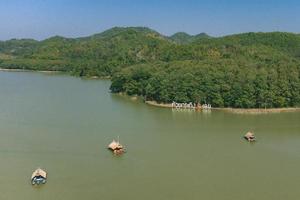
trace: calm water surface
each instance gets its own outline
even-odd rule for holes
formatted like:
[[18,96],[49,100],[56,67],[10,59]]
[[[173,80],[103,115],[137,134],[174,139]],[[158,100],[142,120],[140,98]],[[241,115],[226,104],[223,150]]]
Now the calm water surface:
[[[7,200],[80,200],[84,199],[133,200],[201,200],[294,200],[300,198],[300,113],[290,113],[259,115],[242,115],[220,112],[202,113],[175,111],[148,106],[143,103],[108,93],[110,81],[94,80],[85,80],[64,75],[49,75],[37,73],[27,73],[0,72],[0,199]],[[38,167],[46,168],[49,177],[47,184],[37,188],[30,185],[30,177],[33,170]],[[129,151],[121,157],[113,156],[106,148],[107,144],[118,135]],[[241,136],[248,130],[253,130],[258,138],[258,143],[250,144],[242,140]]]

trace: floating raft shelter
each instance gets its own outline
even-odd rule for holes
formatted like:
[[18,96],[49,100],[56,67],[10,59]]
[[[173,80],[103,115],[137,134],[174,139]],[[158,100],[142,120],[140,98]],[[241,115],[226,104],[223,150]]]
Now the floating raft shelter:
[[252,142],[254,142],[256,139],[253,133],[251,132],[247,132],[244,137],[247,141]]
[[47,172],[39,168],[37,169],[32,173],[31,180],[32,185],[36,185],[45,184],[46,182],[47,176]]
[[114,153],[115,154],[121,154],[125,152],[124,148],[119,142],[118,140],[118,142],[114,140],[108,145],[108,149],[112,150]]

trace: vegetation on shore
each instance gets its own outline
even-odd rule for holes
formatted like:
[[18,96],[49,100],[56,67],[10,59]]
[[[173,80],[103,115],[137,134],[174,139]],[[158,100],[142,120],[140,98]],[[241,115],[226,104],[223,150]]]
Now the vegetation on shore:
[[87,76],[112,77],[111,91],[143,96],[147,100],[163,103],[169,103],[173,101],[182,102],[189,102],[210,103],[214,107],[253,108],[265,108],[296,107],[300,105],[300,35],[296,34],[276,32],[270,33],[247,33],[215,38],[202,34],[193,36],[183,33],[177,33],[170,37],[166,37],[151,29],[139,27],[114,28],[101,33],[88,37],[72,39],[57,36],[41,41],[26,39],[18,40],[0,41],[0,67],[7,68],[37,70],[64,71],[79,76]]

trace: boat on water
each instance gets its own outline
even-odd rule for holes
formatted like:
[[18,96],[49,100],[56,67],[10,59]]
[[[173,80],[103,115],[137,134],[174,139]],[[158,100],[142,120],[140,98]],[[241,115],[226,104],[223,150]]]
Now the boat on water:
[[124,147],[122,147],[124,146],[120,144],[119,141],[117,141],[113,140],[108,146],[108,149],[112,150],[114,154],[118,155],[124,153],[125,151]]
[[40,168],[37,169],[32,173],[31,180],[32,185],[36,185],[45,184],[46,182],[47,176],[47,172],[43,170]]
[[247,141],[252,142],[256,141],[256,138],[252,132],[247,132],[244,137]]

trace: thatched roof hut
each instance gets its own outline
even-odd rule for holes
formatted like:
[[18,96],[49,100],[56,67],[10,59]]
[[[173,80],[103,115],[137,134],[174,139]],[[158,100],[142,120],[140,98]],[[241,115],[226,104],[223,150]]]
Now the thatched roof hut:
[[251,132],[247,132],[244,137],[244,138],[250,142],[252,142],[256,140],[256,139],[253,133]]
[[114,150],[118,150],[123,149],[123,147],[120,143],[115,141],[114,139],[108,146],[108,148],[114,151]]
[[47,173],[43,170],[39,168],[35,170],[32,174],[31,179],[32,179],[36,177],[43,177],[45,180],[47,177]]
[[254,138],[254,134],[251,132],[247,132],[244,137],[247,138]]
[[114,154],[119,155],[124,153],[125,151],[124,147],[119,143],[119,140],[118,142],[114,140],[108,145],[108,148],[114,152]]

